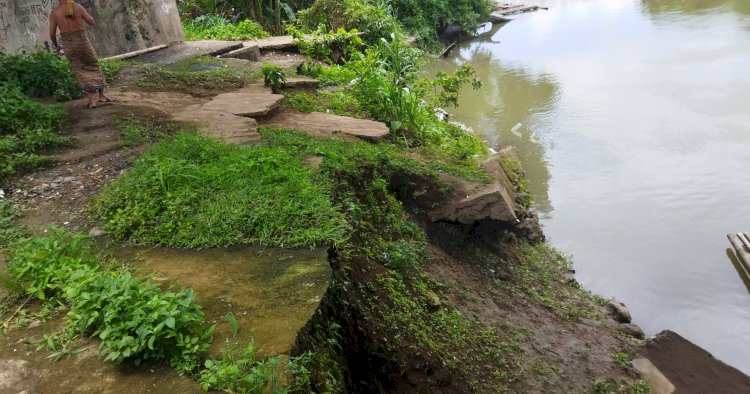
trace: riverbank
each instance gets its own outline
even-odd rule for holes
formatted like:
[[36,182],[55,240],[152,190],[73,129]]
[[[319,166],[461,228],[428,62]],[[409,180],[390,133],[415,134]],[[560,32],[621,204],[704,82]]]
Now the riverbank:
[[[307,378],[303,391],[395,392],[648,392],[649,388],[632,364],[640,357],[642,341],[624,331],[625,312],[586,291],[575,282],[569,260],[544,243],[534,215],[527,208],[523,172],[510,150],[502,150],[502,156],[473,157],[449,144],[455,140],[473,143],[465,134],[455,134],[446,142],[404,132],[393,138],[400,126],[364,119],[370,132],[358,136],[366,127],[354,126],[347,130],[327,116],[336,113],[358,126],[365,116],[343,88],[352,81],[344,68],[319,69],[318,84],[336,78],[335,86],[282,88],[280,98],[260,81],[260,62],[184,58],[164,67],[137,63],[123,70],[112,92],[120,101],[90,112],[74,101],[65,106],[72,122],[67,132],[78,141],[75,147],[61,149],[50,167],[13,179],[8,199],[26,212],[20,220],[41,234],[49,223],[104,239],[197,248],[245,241],[277,245],[272,253],[286,254],[280,246],[320,244],[326,248],[331,277],[293,342],[276,348],[279,354],[307,357],[308,362],[286,379]],[[65,308],[50,318],[39,300],[25,305],[16,301],[4,309],[1,319],[14,322],[3,339],[3,365],[10,366],[0,385],[12,391],[47,391],[48,387],[91,392],[115,392],[125,384],[143,390],[199,391],[199,385],[167,368],[153,365],[120,367],[97,360],[97,339],[78,339],[73,349],[89,349],[52,364],[45,349],[34,353],[35,342],[60,328]],[[221,321],[229,311],[238,316],[240,338],[253,338],[261,349],[271,350],[271,344],[253,333],[253,319],[242,321],[232,291],[242,291],[242,281],[228,287],[212,273],[216,259],[207,257],[190,264],[147,265],[163,288],[178,278],[185,286],[192,279],[198,302],[226,299],[204,305],[210,322],[218,322],[214,345],[232,337],[232,325]],[[276,279],[300,277],[298,270],[284,269],[263,279],[270,284],[268,292],[244,297],[293,297]],[[261,60],[276,61],[286,77],[296,77],[298,55],[276,53]],[[295,130],[279,129],[282,120],[316,118],[315,124],[295,122]],[[306,199],[289,211],[277,210],[303,192]],[[415,138],[425,138],[417,148],[400,145]],[[241,303],[241,312],[263,314]],[[192,124],[198,131],[184,133],[184,124]],[[306,219],[277,229],[301,216]],[[446,144],[428,150],[434,141]],[[282,267],[271,260],[263,264]]]

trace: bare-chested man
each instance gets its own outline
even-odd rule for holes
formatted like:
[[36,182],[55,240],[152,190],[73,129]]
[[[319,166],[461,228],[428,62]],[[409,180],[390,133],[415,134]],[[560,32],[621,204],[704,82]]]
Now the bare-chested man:
[[96,108],[98,91],[98,102],[109,102],[114,101],[104,93],[105,81],[94,49],[85,33],[84,22],[91,26],[95,26],[96,22],[83,7],[72,0],[61,0],[57,6],[50,11],[50,39],[57,53],[61,54],[61,48],[57,42],[57,31],[59,27],[65,54],[75,75],[78,84],[84,92],[89,101],[87,108]]

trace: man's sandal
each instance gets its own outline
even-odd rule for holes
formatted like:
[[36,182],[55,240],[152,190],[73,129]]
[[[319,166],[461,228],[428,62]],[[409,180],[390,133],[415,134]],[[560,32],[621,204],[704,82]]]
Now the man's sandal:
[[117,100],[111,97],[108,97],[104,100],[98,100],[99,102],[104,103],[111,103],[116,101]]
[[94,109],[98,107],[97,105],[93,105],[92,107],[91,103],[87,103],[86,106],[87,109]]

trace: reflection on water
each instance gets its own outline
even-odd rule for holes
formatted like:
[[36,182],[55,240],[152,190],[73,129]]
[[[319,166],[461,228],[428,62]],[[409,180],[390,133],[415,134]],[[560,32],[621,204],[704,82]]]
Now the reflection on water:
[[[532,75],[523,69],[507,65],[493,57],[493,46],[500,43],[487,39],[466,44],[453,54],[452,62],[436,62],[426,71],[430,73],[441,71],[451,72],[464,63],[469,62],[474,66],[484,86],[478,91],[465,91],[462,96],[459,110],[453,110],[454,115],[453,119],[468,125],[495,148],[510,143],[520,148],[517,153],[524,163],[536,163],[525,168],[530,179],[529,185],[530,191],[534,196],[537,207],[543,214],[552,210],[547,195],[547,183],[549,176],[544,157],[544,148],[527,124],[528,119],[545,116],[546,111],[554,105],[559,88],[550,75]],[[516,131],[521,133],[522,137],[518,137],[510,132],[519,122],[523,125]],[[497,24],[495,31],[501,26]]]
[[[492,143],[518,145],[545,228],[553,244],[572,254],[579,281],[596,293],[620,298],[631,307],[635,319],[650,335],[670,327],[729,363],[750,374],[750,341],[736,341],[750,336],[750,297],[746,285],[726,257],[727,233],[750,229],[750,54],[750,0],[686,0],[552,0],[540,2],[551,9],[521,16],[480,40],[464,44],[435,68],[450,69],[464,62],[473,63],[485,85],[479,93],[466,90],[453,119],[466,123]],[[520,138],[509,132],[516,123],[522,123]]]

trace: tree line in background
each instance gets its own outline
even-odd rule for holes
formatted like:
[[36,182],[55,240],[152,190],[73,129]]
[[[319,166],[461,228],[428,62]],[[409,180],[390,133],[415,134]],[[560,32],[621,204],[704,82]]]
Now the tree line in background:
[[376,40],[381,37],[389,37],[391,33],[403,33],[414,36],[424,46],[436,46],[438,34],[450,27],[459,27],[466,31],[472,31],[478,24],[486,19],[490,11],[490,2],[486,0],[178,0],[179,9],[189,31],[196,22],[201,27],[217,27],[221,29],[232,29],[223,26],[237,25],[248,18],[270,33],[277,35],[285,33],[287,25],[294,25],[303,30],[315,30],[322,24],[329,30],[356,28],[360,31]]

